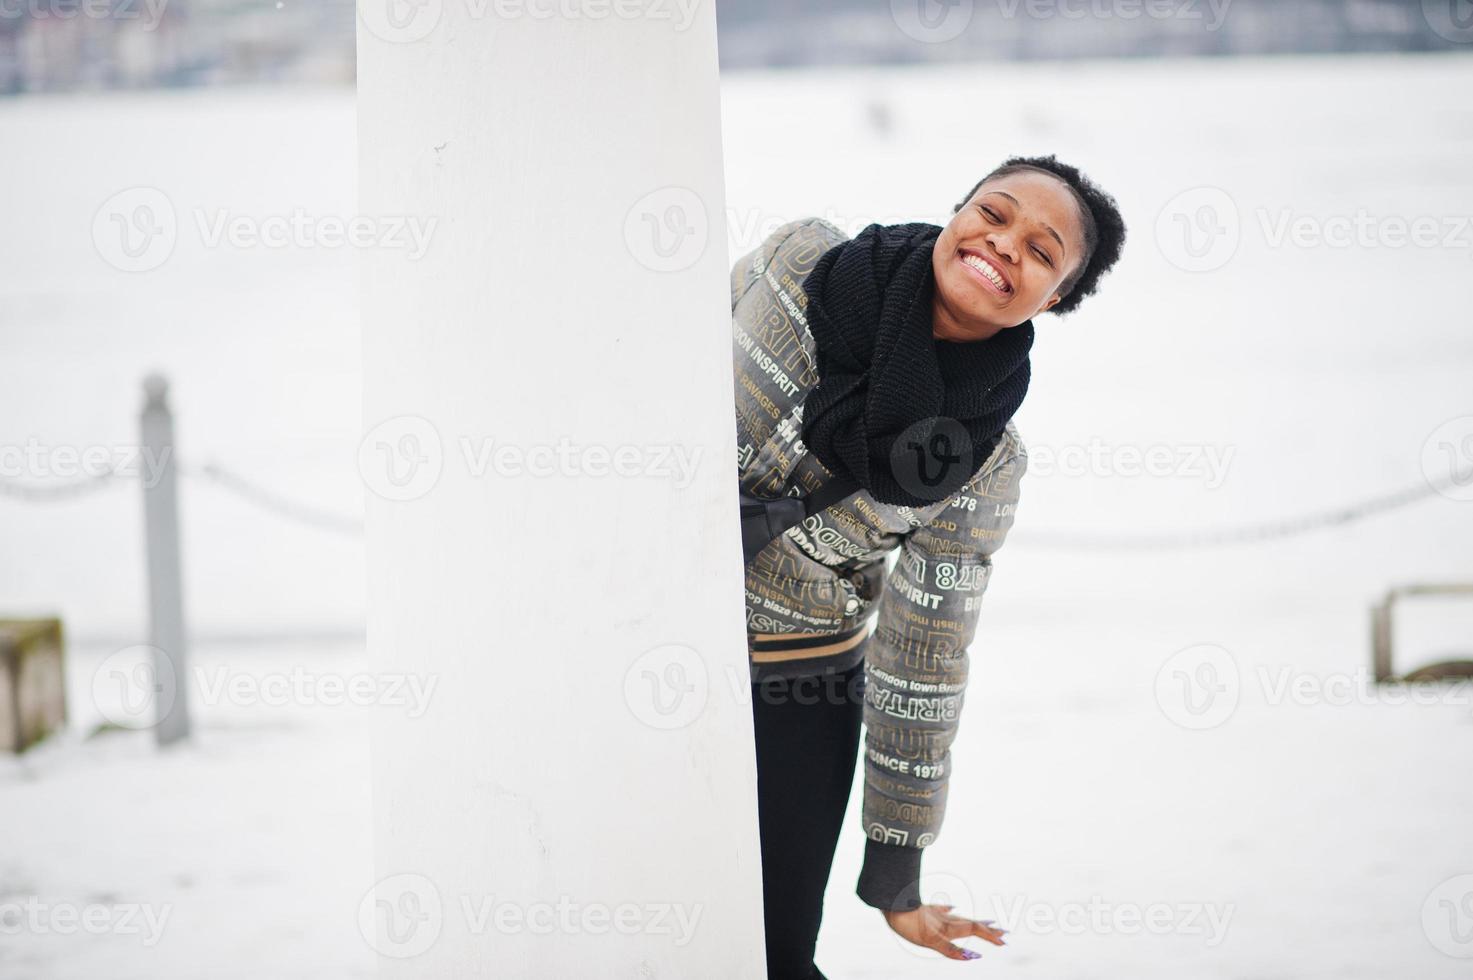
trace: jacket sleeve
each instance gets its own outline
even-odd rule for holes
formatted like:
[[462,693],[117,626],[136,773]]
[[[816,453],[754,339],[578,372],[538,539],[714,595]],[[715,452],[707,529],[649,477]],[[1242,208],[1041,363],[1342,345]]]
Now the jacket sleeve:
[[778,252],[798,234],[816,223],[819,219],[810,218],[786,222],[766,236],[756,247],[743,255],[733,264],[730,274],[731,308],[734,314],[743,295],[762,282],[768,269],[777,258]]
[[968,647],[973,639],[992,565],[991,556],[1001,547],[1012,521],[1028,456],[1010,425],[996,465],[984,468],[932,522],[910,532],[881,592],[877,626],[865,647],[865,778],[862,817],[867,837],[864,860],[856,892],[866,904],[883,909],[912,909],[922,904],[919,882],[922,849],[931,844],[941,829],[951,768],[950,748],[959,725],[969,667]]
[[[820,252],[846,239],[847,235],[839,228],[822,218],[812,216],[787,222],[766,236],[760,244],[740,257],[732,266],[730,276],[731,307],[734,314],[743,296],[749,291],[764,284],[771,290],[778,280],[770,277],[771,267],[784,265],[784,259],[790,259],[795,250],[806,252],[813,250]],[[797,289],[797,283],[788,283],[788,289]],[[805,267],[812,263],[802,262]]]

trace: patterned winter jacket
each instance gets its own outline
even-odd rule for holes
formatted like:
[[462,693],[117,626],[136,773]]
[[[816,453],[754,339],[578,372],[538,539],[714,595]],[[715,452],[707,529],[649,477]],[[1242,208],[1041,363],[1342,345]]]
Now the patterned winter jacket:
[[[969,664],[968,654],[993,562],[1012,523],[1027,453],[1011,421],[997,448],[960,494],[924,508],[886,505],[859,491],[774,539],[745,569],[746,612],[753,680],[773,675],[802,676],[864,663],[865,774],[862,819],[868,840],[857,892],[866,903],[879,908],[914,908],[924,896],[917,895],[921,850],[935,840],[943,819],[950,768],[950,746],[958,728]],[[810,492],[833,476],[800,441],[802,404],[817,380],[814,346],[804,315],[807,299],[800,285],[821,254],[848,237],[823,219],[809,218],[784,225],[732,268],[731,288],[740,484],[748,492],[765,497]],[[898,548],[897,560],[887,569],[886,556]]]

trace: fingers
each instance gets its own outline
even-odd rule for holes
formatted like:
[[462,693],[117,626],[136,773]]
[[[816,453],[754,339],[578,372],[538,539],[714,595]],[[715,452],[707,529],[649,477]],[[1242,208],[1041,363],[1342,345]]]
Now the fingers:
[[981,958],[981,953],[958,946],[946,940],[976,936],[998,947],[1007,945],[1003,938],[1008,930],[995,928],[992,920],[973,920],[950,914],[943,914],[940,930],[944,938],[930,946],[948,958],[960,960],[969,960]]
[[980,958],[981,954],[971,950],[960,947],[950,943],[940,943],[931,947],[947,958],[958,960],[971,960]]
[[998,946],[1002,946],[1006,944],[1002,938],[1008,931],[1004,929],[997,929],[990,925],[982,922],[973,922],[972,927],[972,935],[976,936]]
[[896,922],[887,916],[892,928],[913,943],[932,949],[947,958],[957,960],[973,960],[981,957],[980,953],[957,945],[949,940],[971,937],[980,938],[998,947],[1006,945],[1003,938],[1008,930],[995,928],[993,920],[974,920],[951,913],[952,905],[935,904],[905,914],[917,917],[907,925],[920,927],[915,930],[897,927]]
[[998,946],[1006,945],[1002,938],[1008,930],[995,928],[990,920],[973,920],[958,916],[945,916],[940,927],[944,936],[948,939],[952,939],[976,936]]
[[939,929],[944,937],[951,939],[966,937],[974,935],[974,924],[971,920],[958,916],[947,916],[942,919],[939,925]]

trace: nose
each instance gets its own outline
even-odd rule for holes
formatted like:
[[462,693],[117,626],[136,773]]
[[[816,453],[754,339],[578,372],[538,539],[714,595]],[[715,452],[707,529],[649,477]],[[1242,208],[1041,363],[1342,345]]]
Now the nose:
[[1002,228],[991,232],[987,236],[988,240],[1002,257],[1015,264],[1018,260],[1018,251],[1014,237]]

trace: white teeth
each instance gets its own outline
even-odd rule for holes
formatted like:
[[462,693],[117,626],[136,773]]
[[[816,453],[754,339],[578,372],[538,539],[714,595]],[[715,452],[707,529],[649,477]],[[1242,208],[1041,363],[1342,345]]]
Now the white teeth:
[[970,266],[981,272],[1000,289],[1006,292],[1008,288],[1005,280],[994,267],[979,257],[969,253],[963,255],[963,261]]

